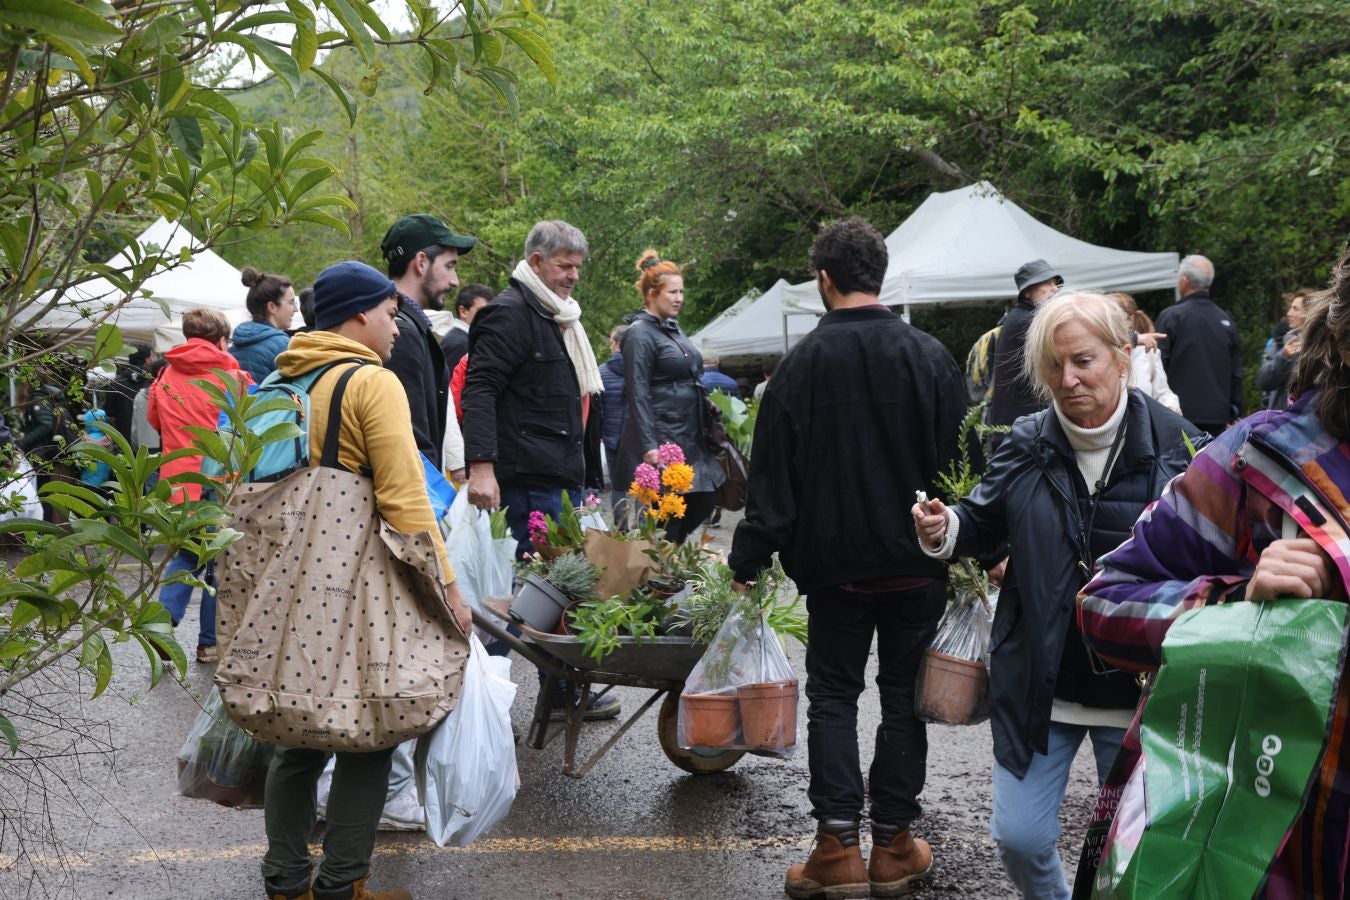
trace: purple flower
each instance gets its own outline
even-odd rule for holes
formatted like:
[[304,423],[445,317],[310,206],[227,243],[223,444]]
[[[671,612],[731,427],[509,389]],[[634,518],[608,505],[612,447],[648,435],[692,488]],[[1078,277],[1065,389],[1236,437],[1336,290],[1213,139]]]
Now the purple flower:
[[638,486],[654,493],[659,493],[661,489],[660,476],[656,468],[646,463],[641,463],[636,468],[634,474],[634,480]]
[[548,533],[548,522],[545,513],[539,510],[532,510],[528,518],[528,534],[531,541],[535,543],[543,544],[547,543]]
[[677,444],[668,442],[658,446],[658,463],[663,468],[676,463],[681,463],[685,462],[685,457],[682,450]]

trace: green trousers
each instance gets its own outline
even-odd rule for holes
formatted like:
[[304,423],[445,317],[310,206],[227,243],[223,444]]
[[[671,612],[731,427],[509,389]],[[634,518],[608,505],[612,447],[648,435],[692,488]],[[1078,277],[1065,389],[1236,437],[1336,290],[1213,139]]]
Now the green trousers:
[[[370,868],[377,828],[384,804],[394,747],[369,753],[337,753],[326,813],[326,828],[323,843],[324,857],[315,879],[328,887],[344,886],[366,875]],[[271,759],[265,787],[265,823],[268,847],[261,866],[264,878],[281,884],[303,878],[311,868],[309,845],[316,821],[316,785],[330,755],[327,751],[279,747]]]

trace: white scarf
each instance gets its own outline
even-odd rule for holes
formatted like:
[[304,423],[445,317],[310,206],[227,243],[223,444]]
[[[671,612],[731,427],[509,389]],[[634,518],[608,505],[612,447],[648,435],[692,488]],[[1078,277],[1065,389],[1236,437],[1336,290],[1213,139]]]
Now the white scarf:
[[561,298],[542,282],[526,260],[520,260],[512,276],[529,290],[562,328],[564,342],[583,394],[598,394],[604,390],[596,359],[581,321],[581,308],[575,300]]

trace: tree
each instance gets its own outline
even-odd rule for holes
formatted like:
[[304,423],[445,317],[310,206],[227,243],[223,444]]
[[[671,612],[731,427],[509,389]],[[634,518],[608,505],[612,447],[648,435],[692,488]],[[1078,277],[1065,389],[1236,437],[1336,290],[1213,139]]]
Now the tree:
[[[333,186],[337,167],[316,150],[324,135],[316,128],[294,128],[280,116],[252,119],[243,114],[221,74],[247,66],[294,98],[311,81],[326,86],[350,122],[379,88],[378,53],[392,47],[419,53],[427,93],[481,82],[504,104],[516,103],[516,75],[506,66],[510,46],[548,79],[553,79],[551,53],[530,0],[457,0],[447,11],[423,0],[407,0],[408,30],[393,33],[368,0],[164,0],[150,4],[96,0],[3,0],[0,4],[0,339],[0,374],[12,379],[56,381],[80,393],[78,376],[90,363],[116,354],[122,345],[112,319],[153,273],[181,264],[187,257],[135,246],[126,266],[100,262],[157,214],[182,223],[200,240],[194,250],[303,224],[347,233],[354,201]],[[57,480],[44,489],[46,501],[70,514],[69,527],[21,520],[4,523],[3,532],[25,536],[27,556],[12,569],[0,565],[0,744],[11,752],[0,765],[0,813],[24,822],[26,785],[42,783],[43,758],[88,737],[49,698],[69,688],[76,667],[89,673],[95,697],[107,687],[112,673],[111,643],[136,640],[146,652],[153,686],[164,670],[162,656],[181,674],[186,664],[165,611],[153,598],[167,560],[186,547],[207,561],[229,544],[228,481],[216,483],[217,497],[181,507],[169,503],[168,484],[146,488],[162,460],[113,436],[113,449],[77,442],[65,455],[76,464],[108,464],[113,478],[100,488]],[[366,70],[355,93],[324,70],[354,49]],[[61,333],[43,333],[40,318],[64,303],[84,313],[84,324]],[[79,287],[103,278],[115,288],[108,298],[81,299]],[[201,433],[201,447],[217,458],[230,452],[213,432]],[[237,393],[221,404],[242,411],[248,402]]]

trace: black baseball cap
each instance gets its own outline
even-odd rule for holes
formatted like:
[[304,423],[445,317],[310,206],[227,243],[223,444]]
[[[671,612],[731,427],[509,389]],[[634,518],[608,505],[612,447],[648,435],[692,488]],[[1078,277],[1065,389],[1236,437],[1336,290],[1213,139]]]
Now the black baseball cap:
[[408,258],[430,246],[438,245],[455,249],[462,254],[469,252],[477,243],[477,238],[467,235],[457,235],[438,218],[428,214],[414,214],[401,217],[388,230],[381,242],[381,251],[386,261],[393,262]]

